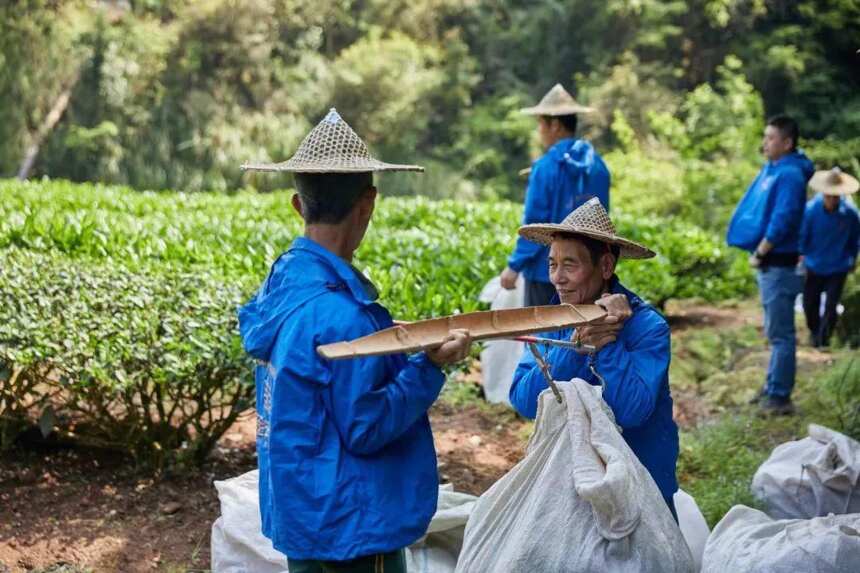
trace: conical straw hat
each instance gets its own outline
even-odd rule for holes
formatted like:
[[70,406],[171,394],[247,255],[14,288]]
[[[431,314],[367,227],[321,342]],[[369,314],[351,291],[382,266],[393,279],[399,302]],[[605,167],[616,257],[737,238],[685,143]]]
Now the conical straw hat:
[[519,235],[528,240],[539,244],[550,245],[555,235],[560,233],[586,236],[603,242],[620,246],[620,257],[635,259],[646,259],[656,256],[653,251],[633,241],[617,236],[615,228],[603,206],[597,198],[592,198],[569,214],[560,224],[531,224],[520,227],[518,231]]
[[840,167],[834,167],[833,169],[816,171],[810,180],[809,185],[814,191],[827,195],[839,196],[852,194],[856,192],[860,189],[860,182],[853,177],[841,171]]
[[563,88],[561,84],[557,83],[542,99],[538,105],[531,107],[520,109],[521,113],[539,116],[561,116],[582,113],[591,113],[596,110],[590,107],[584,106],[575,101],[572,95]]
[[415,171],[422,172],[425,168],[415,165],[402,165],[385,163],[370,156],[367,146],[342,118],[333,107],[322,121],[306,136],[293,157],[281,163],[249,163],[240,166],[244,170],[305,173],[349,173],[395,171]]

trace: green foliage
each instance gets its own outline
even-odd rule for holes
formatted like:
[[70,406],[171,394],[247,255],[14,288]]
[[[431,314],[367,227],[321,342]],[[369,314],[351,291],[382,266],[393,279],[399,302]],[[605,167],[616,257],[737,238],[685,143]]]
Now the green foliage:
[[860,441],[860,360],[857,356],[841,360],[830,370],[820,383],[822,392],[820,398],[824,408],[835,420],[834,426],[840,431]]
[[840,342],[854,348],[860,347],[860,280],[856,271],[848,276],[841,298],[841,303],[844,307],[844,314],[840,316],[835,329],[835,332]]
[[4,446],[8,446],[17,428],[38,417],[49,404],[58,413],[63,433],[72,430],[83,442],[128,451],[143,463],[160,467],[166,462],[200,462],[237,417],[253,403],[254,388],[251,379],[251,361],[244,355],[238,335],[234,309],[246,295],[238,286],[220,280],[220,275],[203,269],[169,270],[153,266],[125,267],[118,259],[94,262],[78,259],[73,261],[59,255],[9,248],[0,251],[0,373],[0,399],[4,408],[0,420]]

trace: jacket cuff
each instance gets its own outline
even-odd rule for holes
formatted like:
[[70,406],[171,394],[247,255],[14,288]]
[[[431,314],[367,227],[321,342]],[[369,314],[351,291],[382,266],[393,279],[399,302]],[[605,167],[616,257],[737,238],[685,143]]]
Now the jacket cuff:
[[445,376],[441,369],[433,363],[425,352],[420,352],[410,356],[408,360],[409,364],[419,370],[422,376],[426,378],[428,381],[436,383],[440,386],[445,382]]

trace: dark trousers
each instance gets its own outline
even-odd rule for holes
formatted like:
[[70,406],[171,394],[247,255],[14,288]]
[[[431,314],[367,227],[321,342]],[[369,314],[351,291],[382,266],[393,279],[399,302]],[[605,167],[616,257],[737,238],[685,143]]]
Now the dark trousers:
[[406,566],[405,551],[402,549],[388,553],[377,554],[361,557],[347,561],[332,561],[300,560],[288,559],[288,569],[290,573],[406,573]]
[[525,285],[524,302],[525,306],[538,306],[549,305],[556,294],[556,289],[551,283],[535,282],[525,279]]
[[[812,344],[816,346],[827,346],[838,317],[836,309],[846,281],[847,273],[828,275],[820,275],[807,271],[803,295],[803,304],[807,325],[810,331]],[[826,292],[826,301],[823,315],[820,314],[821,294]]]

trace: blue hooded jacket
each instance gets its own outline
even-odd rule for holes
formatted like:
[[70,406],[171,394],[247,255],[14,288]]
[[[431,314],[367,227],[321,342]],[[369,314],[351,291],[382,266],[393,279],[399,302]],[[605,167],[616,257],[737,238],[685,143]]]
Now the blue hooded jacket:
[[308,238],[298,238],[272,266],[271,272],[253,300],[239,310],[240,329],[246,351],[260,361],[255,372],[257,393],[259,488],[262,529],[275,548],[293,559],[342,560],[403,548],[423,536],[437,506],[438,484],[435,448],[426,411],[436,399],[445,379],[441,371],[422,353],[410,356],[398,355],[329,361],[316,354],[318,345],[356,338],[393,325],[388,311],[373,301],[375,290],[351,265]]
[[730,221],[727,234],[727,241],[729,245],[753,252],[764,237],[773,245],[772,253],[799,253],[799,237],[806,200],[806,185],[815,170],[813,164],[801,150],[786,155],[775,161],[766,163],[752,183],[739,203]]
[[807,203],[800,238],[800,251],[804,256],[804,266],[817,275],[829,275],[847,273],[855,266],[860,248],[860,216],[856,207],[843,197],[838,208],[832,213],[825,209],[823,196],[819,194]]
[[[608,344],[596,353],[593,363],[596,370],[605,380],[603,397],[622,429],[622,436],[652,477],[668,504],[677,490],[676,465],[679,453],[678,429],[673,419],[673,403],[670,391],[668,374],[671,355],[670,329],[663,317],[651,306],[620,284],[617,277],[613,277],[609,291],[626,295],[633,314],[625,323],[616,341]],[[530,419],[536,416],[538,395],[549,386],[530,352],[527,348],[515,372],[509,396],[511,403],[520,414]],[[590,357],[566,348],[549,347],[545,355],[550,365],[553,379],[563,381],[580,378],[595,386],[601,384],[589,368]],[[542,335],[559,340],[570,340],[574,330],[567,329]]]
[[[609,201],[610,173],[602,159],[589,142],[570,137],[559,141],[532,165],[525,200],[525,207],[522,224],[543,223],[559,223],[575,209],[593,197],[597,197],[608,211]],[[549,248],[519,237],[513,253],[508,260],[508,266],[532,282],[550,283],[547,263]]]

